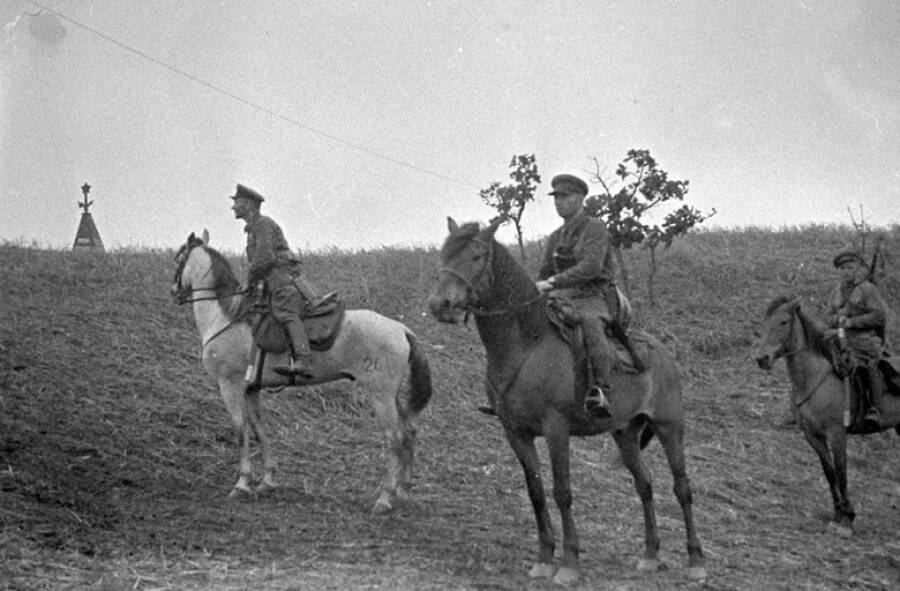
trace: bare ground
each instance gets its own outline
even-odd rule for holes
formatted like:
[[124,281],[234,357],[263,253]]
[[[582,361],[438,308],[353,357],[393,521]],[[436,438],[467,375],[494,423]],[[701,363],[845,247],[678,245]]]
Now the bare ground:
[[[420,419],[414,487],[410,499],[388,517],[369,514],[383,466],[382,446],[364,395],[343,384],[266,393],[267,418],[280,461],[280,488],[268,496],[228,500],[227,494],[236,477],[237,452],[218,393],[202,373],[189,312],[169,302],[170,253],[108,255],[99,261],[50,252],[0,247],[0,265],[5,271],[0,318],[0,589],[550,589],[551,582],[529,580],[526,575],[537,546],[533,519],[519,467],[494,420],[473,410],[482,400],[481,350],[475,330],[440,326],[423,316],[422,297],[386,301],[388,286],[337,286],[363,305],[379,297],[385,312],[404,320],[428,343],[437,391]],[[893,433],[850,440],[850,493],[858,514],[855,536],[844,539],[827,528],[831,500],[817,460],[796,429],[778,426],[787,409],[788,384],[782,366],[767,374],[749,363],[753,321],[733,302],[743,320],[735,322],[696,313],[690,298],[644,314],[677,355],[684,370],[689,417],[687,449],[697,523],[709,564],[705,582],[688,580],[682,519],[658,442],[644,453],[653,474],[666,571],[647,574],[634,569],[642,548],[642,511],[627,471],[618,462],[611,437],[577,440],[573,446],[573,484],[585,574],[575,589],[900,589],[900,443]],[[755,314],[763,308],[762,300],[745,305]]]

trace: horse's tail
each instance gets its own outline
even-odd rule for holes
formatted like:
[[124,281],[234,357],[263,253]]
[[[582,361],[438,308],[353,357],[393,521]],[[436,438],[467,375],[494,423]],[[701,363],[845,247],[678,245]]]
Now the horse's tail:
[[406,338],[410,346],[409,362],[410,372],[410,395],[408,403],[408,411],[416,415],[423,410],[431,398],[433,392],[430,365],[421,344],[413,332],[406,330]]

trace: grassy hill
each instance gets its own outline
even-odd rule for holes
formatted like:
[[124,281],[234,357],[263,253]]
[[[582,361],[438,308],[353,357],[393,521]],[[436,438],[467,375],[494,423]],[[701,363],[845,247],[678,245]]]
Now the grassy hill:
[[[551,586],[524,576],[536,550],[536,535],[521,472],[495,421],[474,411],[483,400],[483,351],[475,329],[440,325],[426,314],[426,299],[438,267],[436,251],[395,249],[307,254],[305,273],[321,290],[338,290],[351,307],[368,307],[408,324],[427,345],[437,391],[420,419],[414,488],[410,500],[388,517],[369,515],[382,465],[381,441],[364,395],[341,383],[265,394],[266,416],[280,462],[281,488],[270,496],[233,502],[226,498],[238,468],[228,418],[215,387],[202,371],[191,311],[170,301],[174,251],[113,252],[99,257],[5,245],[0,246],[0,570],[0,589],[308,589],[543,589]],[[773,373],[761,372],[751,361],[755,328],[769,299],[780,294],[801,296],[821,318],[823,298],[833,284],[832,254],[859,239],[849,227],[696,232],[659,254],[654,307],[648,301],[646,252],[626,252],[638,325],[661,338],[674,351],[686,379],[688,469],[694,489],[696,520],[708,559],[709,579],[704,587],[686,580],[683,527],[659,446],[652,442],[645,455],[654,476],[666,572],[646,576],[633,570],[643,544],[640,502],[608,436],[573,443],[573,486],[587,588],[633,589],[884,589],[900,585],[900,443],[893,433],[850,440],[850,494],[858,512],[856,537],[840,540],[825,528],[832,504],[817,459],[796,429],[778,425],[787,411],[789,385],[781,362]],[[900,311],[900,229],[884,231],[885,266],[878,279],[894,311]],[[529,244],[529,267],[536,268],[540,244]],[[899,335],[897,316],[891,316],[891,335]]]

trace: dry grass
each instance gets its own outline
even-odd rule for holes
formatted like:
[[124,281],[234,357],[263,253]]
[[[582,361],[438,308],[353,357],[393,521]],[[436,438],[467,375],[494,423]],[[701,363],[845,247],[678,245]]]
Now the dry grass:
[[[169,301],[172,252],[118,252],[95,258],[10,245],[0,247],[0,265],[6,272],[0,300],[0,589],[350,589],[545,589],[551,585],[524,577],[536,546],[534,525],[518,466],[495,422],[473,410],[482,400],[483,352],[474,329],[438,325],[425,315],[425,299],[437,266],[436,252],[427,249],[316,253],[307,257],[305,270],[321,290],[339,290],[352,307],[369,307],[408,323],[428,346],[436,385],[435,397],[421,417],[413,497],[390,517],[369,516],[384,457],[365,396],[342,384],[266,394],[267,417],[280,460],[282,488],[270,496],[230,503],[225,497],[236,476],[236,453],[218,392],[202,372],[190,311]],[[898,439],[894,434],[851,439],[850,483],[858,515],[858,535],[846,541],[825,528],[831,502],[816,457],[797,431],[776,425],[787,410],[787,381],[782,367],[763,373],[749,362],[754,329],[768,299],[779,294],[802,296],[815,311],[833,279],[829,258],[855,237],[847,228],[810,227],[769,231],[699,232],[661,254],[655,307],[646,306],[645,263],[638,253],[628,253],[639,324],[672,347],[687,378],[688,454],[698,525],[710,564],[707,584],[690,583],[684,575],[684,535],[668,472],[656,442],[645,454],[654,477],[666,572],[646,576],[633,570],[642,545],[641,507],[609,437],[578,440],[573,444],[574,487],[585,571],[584,589],[885,589],[900,586]],[[897,262],[889,258],[882,284],[894,310],[900,309]],[[898,252],[900,232],[886,232],[888,254]]]

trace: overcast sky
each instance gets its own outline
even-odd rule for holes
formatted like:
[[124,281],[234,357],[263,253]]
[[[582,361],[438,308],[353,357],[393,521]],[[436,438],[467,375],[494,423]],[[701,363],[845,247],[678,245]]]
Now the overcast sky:
[[[554,173],[588,171],[597,157],[609,176],[630,148],[646,148],[672,177],[691,181],[687,202],[705,211],[719,210],[707,226],[728,227],[850,223],[848,208],[880,226],[900,222],[900,9],[891,1],[545,1],[278,1],[0,0],[4,39],[0,53],[0,240],[70,248],[78,225],[82,183],[91,183],[92,215],[107,247],[177,247],[191,231],[209,228],[213,244],[231,252],[243,249],[242,223],[233,218],[228,197],[239,181],[266,195],[263,211],[279,221],[293,247],[312,249],[440,244],[447,219],[487,221],[493,213],[477,195],[493,181],[507,182],[512,155],[534,153],[544,181],[523,219],[526,239],[547,235],[559,222],[546,191]],[[42,7],[60,16],[37,19]]]

